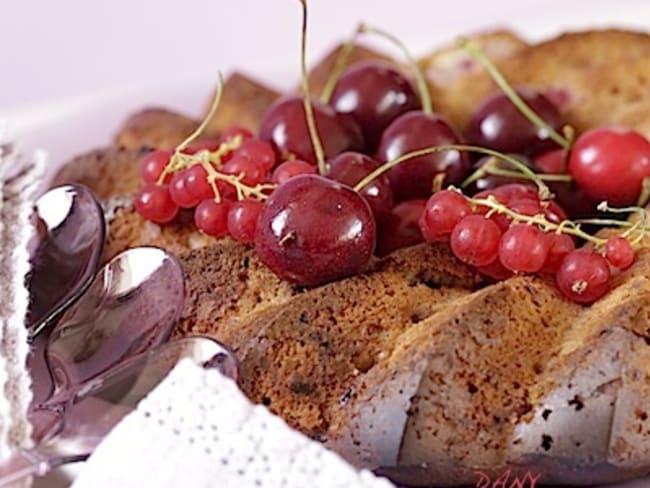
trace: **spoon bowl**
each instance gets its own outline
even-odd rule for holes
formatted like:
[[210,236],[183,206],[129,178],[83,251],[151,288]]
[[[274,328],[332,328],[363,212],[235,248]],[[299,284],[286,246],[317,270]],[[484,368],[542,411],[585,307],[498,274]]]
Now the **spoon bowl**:
[[51,403],[42,407],[48,411],[50,422],[45,434],[34,448],[21,450],[0,465],[0,487],[9,486],[19,480],[31,476],[43,476],[52,469],[63,464],[85,460],[120,420],[134,409],[138,403],[156,387],[181,360],[188,359],[205,368],[215,368],[235,380],[238,367],[236,358],[227,348],[216,341],[205,337],[190,337],[170,342],[155,349],[126,360],[117,366],[87,382],[73,386],[71,394],[66,400],[58,404]]
[[90,190],[80,185],[66,185],[52,189],[41,196],[35,203],[35,216],[37,231],[37,239],[32,257],[31,271],[27,282],[30,293],[30,304],[26,322],[31,340],[56,320],[64,310],[82,294],[90,284],[100,263],[105,241],[105,226],[104,215],[100,205]]
[[130,249],[118,255],[102,268],[84,295],[63,314],[49,336],[45,351],[45,357],[49,366],[54,385],[53,397],[48,401],[57,402],[71,387],[85,382],[128,358],[149,350],[167,341],[182,311],[185,295],[183,270],[176,258],[162,249],[151,247],[141,247]]

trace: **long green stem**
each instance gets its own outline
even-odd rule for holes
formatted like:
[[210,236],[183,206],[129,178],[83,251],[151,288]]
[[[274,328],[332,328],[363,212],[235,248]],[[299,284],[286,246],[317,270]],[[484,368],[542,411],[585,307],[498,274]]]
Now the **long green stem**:
[[495,82],[522,114],[540,129],[548,133],[549,137],[560,146],[566,150],[570,148],[571,142],[566,138],[560,134],[540,117],[525,103],[492,62],[476,44],[465,38],[461,38],[458,44],[483,65],[486,70]]
[[[485,172],[489,175],[506,177],[516,179],[516,178],[529,180],[529,178],[519,172],[497,168],[486,168]],[[539,179],[545,182],[572,182],[572,177],[567,174],[536,174]]]
[[550,198],[552,194],[544,182],[524,164],[512,157],[493,150],[477,146],[467,145],[442,145],[425,148],[407,153],[393,160],[386,162],[368,175],[355,185],[354,189],[359,191],[375,179],[396,166],[411,159],[443,151],[461,151],[476,152],[496,157],[509,163],[531,179],[538,187],[541,199],[546,200]]
[[320,98],[321,103],[325,104],[329,103],[334,90],[343,72],[346,68],[349,62],[352,52],[356,46],[358,37],[361,31],[361,25],[356,29],[351,37],[340,49],[338,53],[332,70],[330,73],[321,93]]
[[309,86],[307,64],[306,60],[307,32],[307,4],[306,0],[300,0],[302,7],[301,51],[301,72],[302,70],[301,82],[304,108],[308,127],[317,162],[318,170],[321,175],[325,174],[326,170],[324,152],[320,138],[316,127]]
[[214,116],[221,101],[223,90],[223,77],[221,72],[218,72],[217,81],[217,89],[210,108],[207,115],[195,130],[183,141],[176,147],[167,164],[159,176],[157,183],[161,185],[169,174],[174,172],[185,164],[183,160],[184,155],[182,151],[191,143],[202,134]]
[[218,78],[217,91],[214,98],[208,113],[199,126],[195,130],[195,131],[176,147],[176,152],[180,152],[188,146],[192,142],[201,135],[211,121],[214,116],[222,98],[223,86],[223,77],[221,72],[218,72]]
[[429,114],[433,112],[431,97],[425,77],[417,62],[407,47],[395,36],[388,32],[381,29],[361,24],[359,27],[360,31],[366,33],[373,33],[382,37],[390,41],[400,49],[411,67],[412,67],[420,95],[423,109],[424,112]]

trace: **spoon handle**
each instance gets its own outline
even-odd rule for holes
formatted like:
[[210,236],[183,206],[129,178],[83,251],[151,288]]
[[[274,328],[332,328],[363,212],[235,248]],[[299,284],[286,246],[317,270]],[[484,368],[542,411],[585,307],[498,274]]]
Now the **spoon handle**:
[[21,449],[5,460],[0,465],[0,487],[7,487],[18,481],[34,476],[39,477],[45,475],[52,467],[49,457],[34,449]]

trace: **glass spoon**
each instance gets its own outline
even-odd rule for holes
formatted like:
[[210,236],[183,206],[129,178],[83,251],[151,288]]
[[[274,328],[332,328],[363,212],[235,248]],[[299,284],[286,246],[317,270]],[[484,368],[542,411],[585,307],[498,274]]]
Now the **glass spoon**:
[[55,320],[65,308],[77,299],[91,283],[101,259],[105,238],[105,225],[103,211],[91,191],[82,185],[66,185],[52,189],[41,196],[35,203],[35,215],[37,231],[36,247],[32,255],[32,270],[27,279],[30,296],[30,305],[27,318],[28,332],[31,340]]
[[34,396],[30,413],[36,440],[42,432],[43,424],[48,424],[47,405],[64,402],[74,391],[74,387],[94,377],[128,358],[146,351],[167,341],[182,311],[185,295],[183,272],[178,260],[164,250],[152,247],[131,248],[118,255],[101,269],[84,295],[65,311],[49,335],[37,338],[28,360],[28,367],[32,376]]
[[51,421],[47,432],[34,448],[20,450],[0,465],[0,487],[9,486],[17,481],[32,476],[43,476],[52,469],[67,463],[85,460],[119,421],[127,414],[132,411],[139,402],[160,383],[181,359],[189,358],[197,364],[207,368],[215,368],[236,381],[238,365],[235,357],[227,348],[216,341],[205,337],[191,337],[170,342],[150,351],[129,359],[96,378],[74,386],[74,394],[62,403],[48,405],[52,412]]

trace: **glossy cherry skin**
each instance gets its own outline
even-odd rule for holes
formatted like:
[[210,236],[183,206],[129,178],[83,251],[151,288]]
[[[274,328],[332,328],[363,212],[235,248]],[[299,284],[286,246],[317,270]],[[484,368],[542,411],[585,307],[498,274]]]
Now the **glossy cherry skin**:
[[[466,134],[469,141],[474,144],[506,153],[534,154],[557,147],[545,131],[541,130],[525,117],[503,92],[498,92],[484,101],[473,115],[468,125]],[[557,131],[561,129],[563,121],[556,106],[542,94],[528,89],[518,89],[517,93],[537,115]]]
[[[328,166],[327,177],[339,182],[353,187],[365,177],[380,166],[380,163],[368,156],[357,152],[348,151],[339,155],[330,162]],[[384,219],[393,207],[393,195],[387,175],[381,175],[365,186],[360,192],[369,204],[378,223]]]
[[[453,151],[442,151],[410,159],[394,167],[387,172],[396,201],[418,198],[427,198],[432,192],[434,177],[442,172],[446,174],[444,184],[459,184],[469,172],[470,162],[465,152]],[[441,116],[420,111],[411,111],[395,119],[383,133],[377,152],[376,159],[381,162],[392,160],[413,151],[439,145],[458,144],[462,141],[454,130]]]
[[255,239],[255,249],[261,261],[283,279],[301,286],[313,287],[359,273],[367,266],[375,248],[376,226],[370,207],[363,197],[350,187],[317,175],[299,175],[282,184],[270,195],[260,213]]
[[[316,164],[316,158],[309,132],[302,98],[293,97],[279,99],[267,110],[261,122],[259,134],[259,138],[272,144],[284,160],[288,156]],[[359,126],[351,117],[338,115],[332,107],[313,100],[312,104],[317,131],[321,141],[326,159],[330,159],[338,154],[347,150],[364,150],[364,142],[363,135]]]
[[639,197],[644,179],[650,177],[650,142],[637,132],[624,128],[597,128],[585,132],[577,138],[569,155],[568,170],[578,186],[584,190],[588,197],[597,202],[606,201],[611,205],[619,206],[634,205]]
[[407,112],[420,108],[420,103],[417,95],[410,83],[392,64],[382,61],[373,60],[356,63],[351,66],[343,73],[334,90],[330,103],[338,113],[350,114],[359,124],[363,132],[368,150],[374,150],[385,128],[397,117]]
[[[467,194],[472,195],[479,192],[492,189],[502,185],[520,183],[527,183],[526,179],[486,174],[462,190]],[[471,167],[473,172],[495,159],[491,156],[483,156]],[[496,168],[513,171],[518,171],[512,165],[505,161],[499,159],[496,163]],[[516,154],[511,154],[512,157],[526,165],[527,167],[532,168],[532,163],[527,157]]]
[[378,226],[378,233],[376,254],[381,257],[386,255],[398,249],[415,245],[425,241],[419,225],[419,221],[425,210],[427,200],[423,199],[413,199],[404,201],[396,205],[385,220]]
[[[555,200],[566,212],[571,219],[577,219],[598,217],[604,215],[597,210],[598,202],[590,199],[582,188],[578,187],[574,180],[571,182],[551,182],[547,183],[550,189],[555,196]],[[554,150],[538,155],[534,160],[534,168],[536,172],[547,174],[566,174],[566,169],[565,154],[563,150]]]

